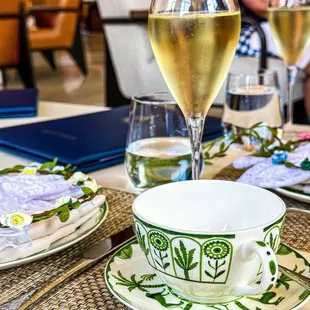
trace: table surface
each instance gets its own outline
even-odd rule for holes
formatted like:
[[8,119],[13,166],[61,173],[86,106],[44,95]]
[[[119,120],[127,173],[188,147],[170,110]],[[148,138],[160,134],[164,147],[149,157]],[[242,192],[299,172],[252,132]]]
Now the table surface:
[[[108,110],[108,108],[103,107],[78,105],[61,103],[47,102],[40,102],[38,116],[33,118],[21,118],[0,120],[0,128],[48,120],[63,118],[70,116],[80,115],[85,114]],[[105,187],[109,188],[118,189],[123,191],[135,193],[134,189],[131,186],[125,173],[123,164],[89,173],[91,177],[96,179],[98,183]],[[203,179],[212,179],[218,172],[231,163],[233,159],[241,155],[240,151],[233,150],[229,152],[227,157],[216,160],[214,160],[214,166],[207,166],[202,176]],[[27,164],[31,162],[30,160],[4,152],[0,150],[0,154],[1,166],[8,167],[18,164]],[[300,309],[302,310],[310,310],[310,303],[309,303]],[[310,253],[303,253],[306,257],[310,260]]]

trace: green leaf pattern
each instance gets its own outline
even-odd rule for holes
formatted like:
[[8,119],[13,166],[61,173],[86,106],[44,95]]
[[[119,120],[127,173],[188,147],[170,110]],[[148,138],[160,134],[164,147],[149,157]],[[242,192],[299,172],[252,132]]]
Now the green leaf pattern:
[[[206,309],[223,310],[235,309],[248,310],[278,309],[278,305],[282,305],[285,295],[280,291],[267,291],[261,295],[244,297],[229,303],[221,304],[206,304],[193,302],[179,297],[160,280],[157,275],[153,273],[145,274],[135,274],[124,272],[124,275],[118,268],[111,276],[114,280],[115,285],[126,287],[129,292],[138,291],[143,292],[147,298],[156,302],[164,308],[172,308],[186,310],[190,310],[197,305],[205,305]],[[179,265],[176,260],[183,266],[190,267],[197,263],[196,261],[198,249],[193,246],[184,240],[179,238],[173,245],[173,252],[175,255],[175,263]],[[289,279],[284,276],[280,276],[279,280],[274,289],[283,286],[282,292],[290,289],[290,283],[294,291],[294,283]],[[283,245],[279,247],[280,255],[295,255],[297,259],[304,259],[298,253]],[[222,265],[223,261],[229,259],[227,255],[225,258],[219,259],[213,258],[208,260],[209,266],[215,267],[218,262],[218,274],[222,272],[220,265]],[[307,269],[307,262],[303,260],[299,265],[297,260],[294,270],[302,275]],[[296,297],[295,303],[304,301],[309,296],[309,292],[299,290],[299,294]],[[131,250],[130,251],[128,245],[117,253],[116,256],[122,259],[127,259],[128,254]],[[214,242],[214,239],[204,243]],[[172,250],[171,242],[169,246]],[[222,256],[227,252],[222,252]],[[281,309],[285,307],[283,303]],[[231,247],[230,253],[233,251]],[[126,253],[125,257],[122,255]],[[214,277],[213,273],[211,276]],[[196,265],[193,269],[197,267]]]
[[141,228],[139,224],[138,223],[137,221],[136,226],[136,233],[138,241],[139,244],[142,251],[143,251],[146,256],[148,255],[150,250],[149,249],[148,247],[147,249],[146,240],[146,235],[141,233]]
[[144,283],[149,281],[154,278],[150,277],[150,275],[145,275],[149,277],[141,277],[140,280],[136,280],[136,275],[134,274],[129,277],[131,278],[126,278],[119,270],[118,272],[118,276],[113,275],[113,277],[117,280],[116,285],[124,286],[127,287],[130,292],[131,292],[136,289],[137,289],[143,292],[149,292],[149,290],[147,289],[153,288],[157,288],[166,287],[166,285],[164,284],[144,284]]
[[265,242],[271,247],[274,252],[277,252],[278,249],[280,244],[280,230],[281,228],[277,225],[278,226],[274,226],[271,228],[269,230],[266,234],[264,239],[264,243]]
[[194,258],[194,254],[196,249],[187,250],[183,241],[181,239],[179,242],[179,249],[178,247],[174,247],[175,255],[177,256],[173,259],[179,267],[184,270],[184,275],[185,279],[190,280],[189,271],[194,269],[198,266],[198,262],[193,262]]
[[133,252],[133,250],[131,244],[129,244],[129,245],[122,249],[120,253],[118,255],[119,258],[122,259],[128,259],[132,258]]

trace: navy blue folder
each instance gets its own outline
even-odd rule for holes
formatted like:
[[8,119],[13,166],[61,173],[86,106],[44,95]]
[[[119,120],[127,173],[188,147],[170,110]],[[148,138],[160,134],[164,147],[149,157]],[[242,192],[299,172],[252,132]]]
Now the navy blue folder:
[[17,118],[26,117],[32,117],[37,115],[38,91],[37,89],[25,89],[21,90],[6,90],[0,91],[0,118],[10,118],[19,117]]
[[[37,123],[0,129],[0,149],[39,161],[47,161],[57,157],[61,164],[71,164],[76,165],[78,169],[85,172],[89,172],[118,164],[124,161],[125,147],[128,128],[128,119],[130,107],[126,106],[108,111]],[[205,129],[204,140],[216,138],[222,134],[220,120],[215,118],[209,118]]]

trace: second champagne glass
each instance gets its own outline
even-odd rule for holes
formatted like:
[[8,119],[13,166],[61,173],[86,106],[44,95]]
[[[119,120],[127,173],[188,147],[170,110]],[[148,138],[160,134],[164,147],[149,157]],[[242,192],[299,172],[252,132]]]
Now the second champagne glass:
[[199,180],[201,143],[204,122],[208,111],[219,91],[225,79],[234,56],[239,37],[241,24],[239,7],[236,0],[152,0],[149,17],[149,33],[152,46],[158,64],[169,89],[185,116],[189,130],[192,150],[192,167],[193,179]]
[[279,50],[288,69],[289,81],[289,94],[287,110],[287,124],[292,126],[293,120],[293,102],[294,88],[298,71],[297,69],[297,65],[300,59],[310,42],[310,0],[269,0],[268,19]]

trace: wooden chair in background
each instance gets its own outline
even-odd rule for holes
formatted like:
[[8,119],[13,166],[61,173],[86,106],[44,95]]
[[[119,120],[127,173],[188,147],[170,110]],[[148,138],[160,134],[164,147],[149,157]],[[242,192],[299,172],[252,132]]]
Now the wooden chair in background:
[[56,64],[54,56],[54,51],[59,50],[64,50],[68,51],[79,68],[84,75],[87,75],[87,67],[84,53],[84,49],[80,32],[80,14],[81,0],[34,0],[33,3],[32,13],[35,17],[38,28],[30,31],[30,46],[33,51],[40,51],[45,58],[49,63],[52,69],[56,70]]
[[10,0],[8,1],[0,1],[0,69],[3,73],[7,69],[12,68],[16,68],[26,88],[35,88],[35,80],[33,72],[32,61],[29,46],[28,33],[26,23],[26,12],[28,11],[29,5],[28,0]]

